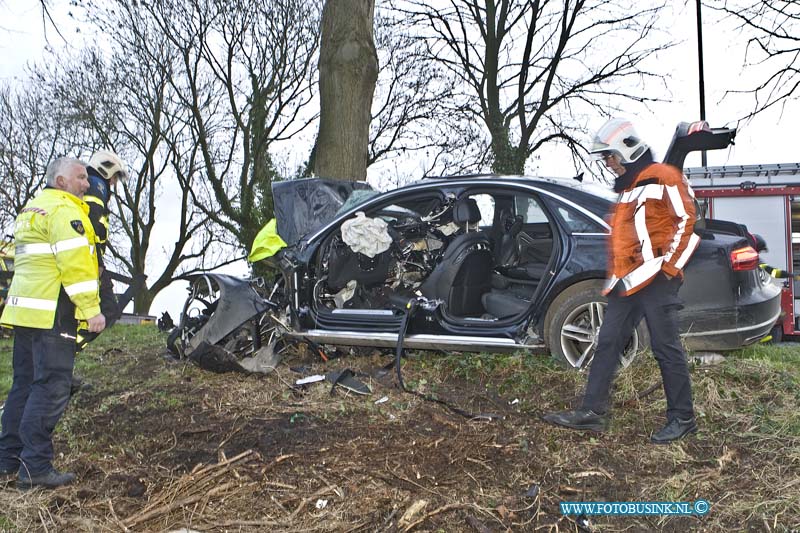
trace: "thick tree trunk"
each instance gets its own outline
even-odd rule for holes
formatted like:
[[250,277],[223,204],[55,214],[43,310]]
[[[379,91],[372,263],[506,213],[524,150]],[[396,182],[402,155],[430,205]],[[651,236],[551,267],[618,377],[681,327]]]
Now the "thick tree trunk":
[[133,312],[139,314],[148,314],[155,295],[150,291],[145,284],[133,298],[134,307]]
[[320,127],[315,150],[314,172],[317,176],[352,181],[366,179],[366,170],[372,99],[378,74],[378,63],[373,34],[374,0],[326,0],[322,18],[322,32],[319,69],[320,89]]

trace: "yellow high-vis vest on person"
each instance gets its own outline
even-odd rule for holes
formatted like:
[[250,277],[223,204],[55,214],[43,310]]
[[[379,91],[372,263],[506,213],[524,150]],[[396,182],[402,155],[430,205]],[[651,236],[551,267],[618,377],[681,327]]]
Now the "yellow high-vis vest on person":
[[48,187],[26,205],[16,219],[15,232],[15,272],[0,322],[5,325],[13,325],[44,329],[53,327],[61,285],[76,307],[75,317],[80,320],[86,320],[100,313],[97,258],[95,248],[95,235],[87,215],[89,206],[73,194]]

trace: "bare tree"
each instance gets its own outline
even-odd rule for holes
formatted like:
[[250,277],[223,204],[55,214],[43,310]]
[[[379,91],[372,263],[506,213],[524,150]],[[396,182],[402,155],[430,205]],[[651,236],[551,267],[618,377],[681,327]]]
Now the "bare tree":
[[452,118],[455,136],[470,136],[476,120],[482,122],[487,143],[475,143],[474,168],[479,169],[488,161],[495,173],[523,174],[527,159],[548,142],[567,143],[577,160],[582,152],[580,139],[585,137],[587,116],[612,113],[624,105],[645,104],[658,98],[655,84],[664,82],[663,76],[647,69],[644,62],[669,44],[653,42],[654,30],[662,5],[625,3],[612,0],[571,0],[563,3],[546,0],[453,0],[438,2],[418,0],[393,0],[394,9],[406,18],[411,33],[426,47],[421,60],[438,63],[463,88],[443,104]]
[[0,230],[4,234],[12,232],[14,219],[22,208],[44,184],[43,180],[46,164],[56,157],[67,154],[76,156],[75,147],[80,145],[83,139],[80,131],[58,121],[55,108],[41,87],[34,83],[21,86],[0,85],[0,115],[3,119],[0,123],[0,178],[2,182],[0,189]]
[[139,13],[156,23],[161,38],[177,51],[179,59],[171,68],[169,83],[178,103],[183,109],[187,132],[197,149],[197,158],[202,176],[190,190],[193,200],[214,223],[236,238],[241,248],[249,247],[257,232],[272,215],[271,182],[280,177],[273,160],[274,143],[292,138],[317,118],[311,107],[315,71],[313,60],[318,46],[319,12],[315,4],[301,0],[269,0],[260,2],[216,0],[164,0],[137,4],[116,0],[117,8],[124,13]]
[[319,63],[320,127],[314,150],[314,169],[318,176],[347,180],[365,180],[368,155],[370,113],[375,86],[378,75],[378,62],[373,29],[375,0],[326,0],[322,16],[322,39]]
[[[386,163],[397,162],[397,171],[392,175],[395,187],[415,175],[426,175],[437,169],[442,172],[457,173],[465,171],[469,165],[459,156],[470,151],[466,148],[477,141],[474,135],[449,136],[445,125],[451,125],[453,117],[442,103],[451,99],[456,89],[454,80],[447,77],[443,68],[435,62],[420,61],[425,47],[405,28],[405,19],[397,17],[392,10],[378,7],[375,23],[375,37],[380,69],[375,89],[370,126],[370,138],[367,166],[380,162],[383,168],[392,168]],[[415,168],[408,164],[411,158],[418,164]]]
[[747,118],[776,105],[782,106],[800,96],[800,3],[796,0],[712,0],[711,7],[720,11],[736,21],[740,30],[752,36],[748,39],[744,62],[745,68],[764,73],[756,85],[745,89],[728,91],[734,93],[751,93],[754,98],[754,106]]
[[[95,148],[108,147],[117,152],[131,165],[131,180],[119,184],[112,211],[108,261],[112,267],[126,271],[132,275],[150,274],[149,285],[135,295],[134,306],[136,312],[147,312],[155,294],[180,275],[218,265],[225,260],[207,253],[221,240],[208,230],[208,218],[193,203],[189,192],[198,176],[183,111],[175,102],[170,83],[172,65],[180,58],[155,31],[155,26],[142,17],[132,16],[116,19],[110,14],[102,21],[114,24],[117,34],[111,54],[87,48],[73,59],[60,57],[35,72],[37,83],[49,89],[48,100],[56,103],[58,123],[84,129],[93,141],[84,145],[87,157]],[[154,250],[165,261],[152,261],[156,219],[172,219],[172,224],[161,224],[161,231],[175,238],[171,249]],[[169,197],[168,201],[161,201],[164,194]]]

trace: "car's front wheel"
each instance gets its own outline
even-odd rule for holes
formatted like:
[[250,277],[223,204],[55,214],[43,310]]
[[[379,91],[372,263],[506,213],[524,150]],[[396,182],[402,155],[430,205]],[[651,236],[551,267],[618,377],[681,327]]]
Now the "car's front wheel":
[[[545,323],[545,338],[552,357],[559,363],[572,368],[579,369],[588,368],[594,356],[599,332],[603,322],[608,300],[600,294],[602,282],[598,280],[591,280],[576,284],[562,292],[550,306]],[[649,344],[649,337],[644,319],[635,330],[620,359],[623,368],[631,364],[634,360]]]

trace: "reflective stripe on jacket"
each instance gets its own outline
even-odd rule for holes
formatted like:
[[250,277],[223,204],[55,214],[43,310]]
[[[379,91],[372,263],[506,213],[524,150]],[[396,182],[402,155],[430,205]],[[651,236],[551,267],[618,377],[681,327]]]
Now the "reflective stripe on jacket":
[[622,295],[630,295],[645,287],[661,271],[671,276],[682,276],[682,271],[701,240],[693,231],[695,220],[694,193],[681,172],[674,166],[656,163],[643,169],[630,187],[621,194],[613,212],[611,223],[609,278],[604,292],[608,293],[618,283],[622,283]]
[[46,188],[25,206],[16,219],[15,232],[15,271],[9,291],[9,295],[0,322],[4,324],[46,329],[53,327],[59,294],[61,286],[76,307],[75,315],[78,320],[85,320],[100,313],[97,257],[94,245],[95,235],[87,215],[89,206],[72,194],[56,189]]

